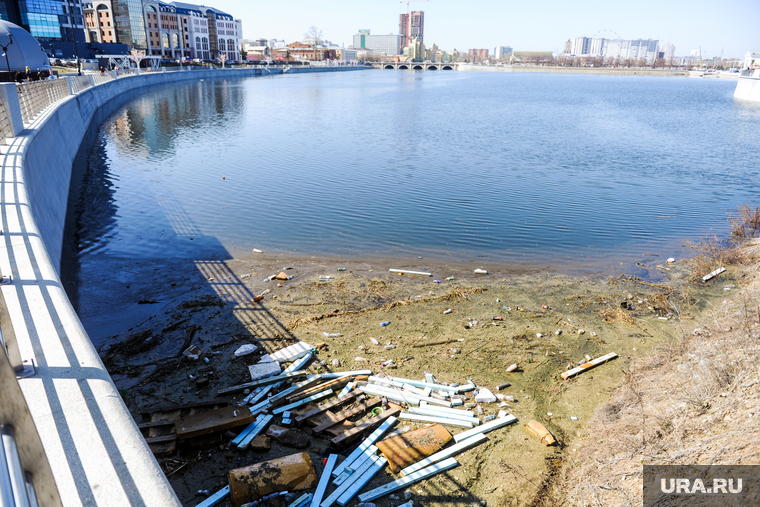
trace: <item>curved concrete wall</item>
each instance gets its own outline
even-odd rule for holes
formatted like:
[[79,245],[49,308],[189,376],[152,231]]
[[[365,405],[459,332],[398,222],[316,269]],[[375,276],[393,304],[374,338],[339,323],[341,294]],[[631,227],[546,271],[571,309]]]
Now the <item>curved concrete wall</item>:
[[[121,78],[89,89],[61,101],[42,114],[6,146],[0,146],[2,173],[0,180],[0,216],[2,223],[0,269],[4,275],[12,275],[12,284],[0,286],[6,301],[22,357],[32,359],[37,367],[37,375],[19,382],[43,443],[64,506],[179,506],[177,498],[141,435],[70,303],[59,278],[61,249],[73,160],[92,121],[115,107],[115,102],[144,87],[155,87],[182,80],[234,78],[267,75],[267,71],[240,69],[146,74]],[[355,68],[295,69],[290,72],[316,72],[356,69]]]
[[740,77],[737,83],[737,87],[734,94],[734,98],[742,100],[760,103],[760,70],[756,70],[753,77]]

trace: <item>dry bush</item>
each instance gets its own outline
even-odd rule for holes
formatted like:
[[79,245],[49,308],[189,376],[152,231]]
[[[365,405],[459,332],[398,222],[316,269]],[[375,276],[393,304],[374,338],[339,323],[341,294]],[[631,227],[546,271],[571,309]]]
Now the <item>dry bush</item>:
[[753,209],[745,203],[740,206],[738,210],[738,215],[734,216],[732,213],[729,217],[731,224],[731,236],[737,239],[742,240],[754,237],[760,230],[760,206]]
[[728,241],[721,241],[716,236],[710,239],[701,241],[691,246],[699,251],[696,255],[685,260],[685,262],[691,269],[690,281],[701,283],[703,276],[721,267],[732,265],[743,264],[746,260],[746,252],[742,245]]
[[608,308],[601,311],[599,315],[603,319],[608,322],[623,322],[629,324],[634,324],[634,319],[632,315],[630,315],[629,311],[621,308]]

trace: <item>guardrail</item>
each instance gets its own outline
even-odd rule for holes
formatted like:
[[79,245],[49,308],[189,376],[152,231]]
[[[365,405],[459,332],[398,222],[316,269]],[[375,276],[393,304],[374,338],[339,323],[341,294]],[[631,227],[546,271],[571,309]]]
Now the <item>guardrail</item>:
[[34,371],[29,364],[25,365],[21,360],[4,298],[0,292],[0,342],[5,353],[0,353],[0,435],[2,442],[0,449],[0,505],[21,507],[54,506],[60,507],[62,504],[47,456],[21,389],[17,380],[19,373],[26,375]]
[[80,92],[95,85],[92,79],[92,75],[82,75],[80,76],[73,76],[65,78],[70,82],[71,90],[72,94],[76,94]]
[[30,124],[36,116],[52,104],[68,96],[70,92],[67,81],[63,79],[57,79],[21,84],[17,86],[18,95],[22,116],[25,124]]
[[0,132],[2,135],[3,140],[5,139],[14,137],[14,134],[12,125],[11,120],[4,102],[0,100]]

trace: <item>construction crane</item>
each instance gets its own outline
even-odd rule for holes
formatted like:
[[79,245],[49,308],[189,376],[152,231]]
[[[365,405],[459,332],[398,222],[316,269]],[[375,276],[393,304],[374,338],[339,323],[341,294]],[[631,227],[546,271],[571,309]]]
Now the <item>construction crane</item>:
[[415,2],[426,2],[430,0],[401,0],[400,3],[407,3],[407,21],[406,40],[406,44],[408,47],[411,34],[411,26],[410,5],[408,4]]

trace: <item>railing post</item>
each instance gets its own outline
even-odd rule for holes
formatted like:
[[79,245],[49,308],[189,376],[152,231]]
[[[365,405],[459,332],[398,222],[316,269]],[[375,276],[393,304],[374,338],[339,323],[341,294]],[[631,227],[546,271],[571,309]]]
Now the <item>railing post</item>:
[[166,71],[166,67],[162,67],[162,73],[164,73],[165,75]]
[[14,83],[0,83],[0,101],[2,101],[5,107],[14,137],[18,136],[24,128],[23,118],[18,93],[17,85]]
[[69,93],[69,95],[74,95],[74,92],[72,84],[71,77],[69,76],[64,76],[65,79],[68,85]]
[[110,71],[114,79],[118,79],[117,75],[117,71],[113,70],[111,71]]
[[92,87],[96,86],[95,85],[94,76],[93,74],[89,74],[89,80]]

